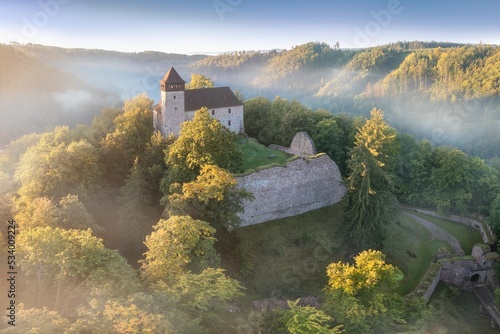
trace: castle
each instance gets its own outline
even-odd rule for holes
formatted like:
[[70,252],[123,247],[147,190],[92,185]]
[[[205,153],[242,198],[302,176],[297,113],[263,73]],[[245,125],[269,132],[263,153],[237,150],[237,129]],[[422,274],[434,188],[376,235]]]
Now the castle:
[[204,107],[208,109],[211,116],[218,120],[225,126],[235,133],[244,133],[243,107],[243,103],[239,101],[233,92],[229,87],[223,87],[186,90],[184,81],[172,66],[160,82],[161,101],[153,107],[153,123],[155,131],[159,131],[166,137],[171,134],[178,136],[180,129],[180,125],[184,122],[193,118],[196,111]]
[[[271,166],[250,171],[245,175],[236,176],[238,186],[246,189],[253,194],[255,199],[244,201],[244,212],[239,215],[242,222],[241,226],[251,225],[306,212],[339,202],[347,190],[342,184],[342,179],[337,166],[329,157],[323,154],[317,155],[312,139],[305,133],[298,133],[292,142],[291,147],[287,148],[274,145],[274,149],[283,150],[294,156],[283,166]],[[244,133],[243,106],[229,87],[210,88],[186,90],[184,81],[172,66],[160,82],[161,102],[153,107],[153,121],[155,130],[160,132],[166,137],[172,134],[178,136],[183,122],[191,120],[197,110],[206,107],[212,117],[218,120],[225,126],[235,133]]]

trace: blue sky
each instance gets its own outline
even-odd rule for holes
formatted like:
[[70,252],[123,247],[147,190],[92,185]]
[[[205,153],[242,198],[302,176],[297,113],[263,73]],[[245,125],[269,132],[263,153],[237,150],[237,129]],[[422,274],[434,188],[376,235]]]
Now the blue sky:
[[68,47],[93,48],[124,51],[140,51],[151,50],[180,53],[204,53],[247,50],[288,49],[296,45],[312,41],[321,41],[332,45],[339,41],[340,46],[351,48],[373,46],[401,40],[429,40],[476,43],[500,44],[500,0],[468,1],[446,0],[358,0],[348,1],[326,0],[295,1],[251,0],[118,0],[2,0],[0,7],[0,43],[7,43],[11,41]]

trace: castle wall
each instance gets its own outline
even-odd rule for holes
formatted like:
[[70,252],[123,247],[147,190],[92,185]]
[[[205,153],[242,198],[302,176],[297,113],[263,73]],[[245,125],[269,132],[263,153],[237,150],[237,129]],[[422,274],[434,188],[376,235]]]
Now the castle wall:
[[[237,133],[244,133],[244,126],[243,105],[239,106],[236,106],[220,108],[213,108],[208,110],[211,117],[215,118],[220,121],[222,125],[226,126],[230,131]],[[185,111],[185,121],[190,120],[194,118],[195,111]]]
[[244,213],[240,214],[242,221],[241,226],[251,225],[277,219],[300,214],[339,202],[346,193],[346,188],[341,184],[342,179],[337,165],[327,155],[323,154],[306,159],[302,158],[288,162],[284,167],[278,166],[258,171],[246,176],[236,177],[239,186],[253,193],[255,200],[244,202]]

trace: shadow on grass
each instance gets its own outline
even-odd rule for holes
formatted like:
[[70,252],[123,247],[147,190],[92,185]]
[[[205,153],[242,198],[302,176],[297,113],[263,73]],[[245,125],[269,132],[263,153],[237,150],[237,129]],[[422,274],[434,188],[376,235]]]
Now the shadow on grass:
[[326,266],[331,263],[343,260],[346,256],[344,244],[345,240],[344,236],[340,233],[342,217],[342,202],[334,205],[300,215],[251,226],[240,228],[237,233],[240,239],[239,253],[241,257],[242,271],[238,277],[248,289],[247,293],[258,298],[276,297],[293,298],[308,295],[320,296],[327,283]]

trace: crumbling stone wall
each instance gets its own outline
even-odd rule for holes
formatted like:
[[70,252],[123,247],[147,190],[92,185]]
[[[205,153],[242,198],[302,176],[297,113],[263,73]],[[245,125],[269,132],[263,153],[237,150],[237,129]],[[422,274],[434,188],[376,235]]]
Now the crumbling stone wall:
[[493,268],[494,263],[499,260],[499,254],[490,251],[489,246],[480,244],[474,246],[471,256],[445,258],[438,261],[442,268],[440,276],[441,281],[452,284],[466,290],[472,289],[473,283],[491,285],[495,283],[495,274]]
[[316,155],[317,153],[314,142],[306,132],[298,132],[294,137],[291,144],[289,148],[273,144],[270,145],[269,148],[284,151],[290,154],[305,158]]
[[284,166],[279,166],[257,171],[249,175],[236,177],[239,186],[243,187],[254,194],[255,200],[244,202],[244,213],[240,214],[242,221],[242,226],[250,225],[299,214],[337,203],[342,199],[346,192],[346,188],[341,183],[342,179],[337,165],[325,153],[309,158],[300,158],[289,162]]

